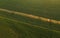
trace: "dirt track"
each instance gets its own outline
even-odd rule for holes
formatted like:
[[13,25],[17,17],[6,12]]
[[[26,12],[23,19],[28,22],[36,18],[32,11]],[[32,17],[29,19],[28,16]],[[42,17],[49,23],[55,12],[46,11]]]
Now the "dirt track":
[[0,11],[2,11],[15,14],[27,17],[35,19],[38,19],[43,21],[50,22],[56,24],[60,24],[60,21],[55,20],[51,19],[38,16],[32,15],[33,14],[28,14],[20,12],[13,11],[5,9],[0,8]]

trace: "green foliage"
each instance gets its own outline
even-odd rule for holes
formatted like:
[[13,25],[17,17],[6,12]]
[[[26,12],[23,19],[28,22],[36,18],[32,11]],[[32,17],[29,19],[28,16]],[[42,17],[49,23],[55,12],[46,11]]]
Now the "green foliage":
[[[47,22],[43,22],[38,20],[36,20],[35,19],[34,20],[30,18],[24,17],[23,16],[18,16],[19,15],[9,14],[4,12],[0,12],[0,29],[1,31],[0,32],[1,34],[4,34],[0,36],[0,38],[60,38],[59,34],[60,35],[60,31],[59,30],[60,28],[59,28],[60,26],[59,25],[53,24],[51,23],[51,25],[48,23]],[[53,31],[53,30],[56,30],[56,31]],[[24,18],[24,20],[22,20]],[[14,19],[15,21],[13,21]],[[15,19],[15,18],[17,18]],[[39,22],[37,23],[37,22]],[[46,29],[46,28],[48,28]],[[15,16],[16,16],[16,17]],[[24,20],[25,20],[25,21]],[[30,21],[30,22],[29,22]],[[28,24],[27,24],[28,23]]]
[[[0,11],[0,16],[4,18],[0,18],[0,38],[60,38],[60,25],[46,22],[44,22],[40,20],[33,19],[21,16],[13,14],[8,14],[10,13]],[[38,1],[34,0],[0,0],[0,8],[3,8],[16,11],[22,12],[35,15],[40,16],[41,16],[53,19],[60,20],[60,1],[56,0],[58,1],[54,0],[56,1],[50,0],[36,0]],[[8,19],[7,20],[7,18],[8,18]],[[13,21],[14,20],[16,21]]]

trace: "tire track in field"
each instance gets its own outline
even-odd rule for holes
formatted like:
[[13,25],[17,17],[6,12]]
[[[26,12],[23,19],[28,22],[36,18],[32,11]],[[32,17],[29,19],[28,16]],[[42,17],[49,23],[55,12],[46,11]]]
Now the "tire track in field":
[[56,24],[60,24],[60,21],[55,20],[51,19],[38,16],[32,15],[33,14],[28,14],[20,12],[13,11],[5,9],[0,8],[0,11],[2,11],[15,14],[27,17],[35,19],[38,19],[46,22],[50,22]]
[[52,31],[53,32],[60,33],[60,31],[56,30],[52,30],[41,26],[36,25],[32,25],[32,24],[20,21],[13,19],[7,18],[3,16],[0,16],[0,19],[5,19],[18,23],[22,23],[27,25],[31,27],[42,29],[46,30],[47,31]]

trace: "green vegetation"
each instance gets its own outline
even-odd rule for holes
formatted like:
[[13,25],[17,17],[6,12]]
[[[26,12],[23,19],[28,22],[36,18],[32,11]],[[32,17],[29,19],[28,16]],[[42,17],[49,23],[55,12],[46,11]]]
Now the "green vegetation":
[[0,8],[4,8],[8,9],[22,12],[36,15],[46,17],[53,19],[55,19],[60,20],[59,16],[60,18],[60,10],[59,12],[60,8],[60,1],[58,0],[0,0]]
[[[21,16],[13,14],[10,14],[6,12],[0,11],[0,38],[60,38],[60,25],[46,22],[39,20],[33,19],[26,17]],[[47,1],[43,0],[36,0],[38,1],[34,0],[0,0],[0,8],[3,8],[16,11],[22,12],[35,15],[40,16],[41,16],[53,19],[60,20],[60,12],[59,14],[60,10],[60,2],[59,4],[60,1],[56,0],[58,1],[54,0],[56,1],[50,0],[45,0]]]
[[0,11],[0,28],[1,32],[0,33],[4,35],[1,35],[1,38],[60,38],[60,32],[59,29],[60,31],[60,26],[58,25],[46,22],[43,22],[40,20],[33,19],[25,17],[12,14],[8,14],[10,13]]

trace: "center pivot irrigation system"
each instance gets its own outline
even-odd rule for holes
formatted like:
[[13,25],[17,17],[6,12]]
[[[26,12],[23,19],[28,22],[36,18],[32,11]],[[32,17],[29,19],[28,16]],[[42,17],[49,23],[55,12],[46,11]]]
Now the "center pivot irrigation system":
[[47,18],[45,18],[40,16],[36,16],[31,14],[28,14],[20,12],[13,11],[6,9],[0,8],[0,11],[2,11],[15,14],[27,17],[35,19],[38,19],[46,22],[50,22],[56,24],[60,24],[60,21],[55,20]]

